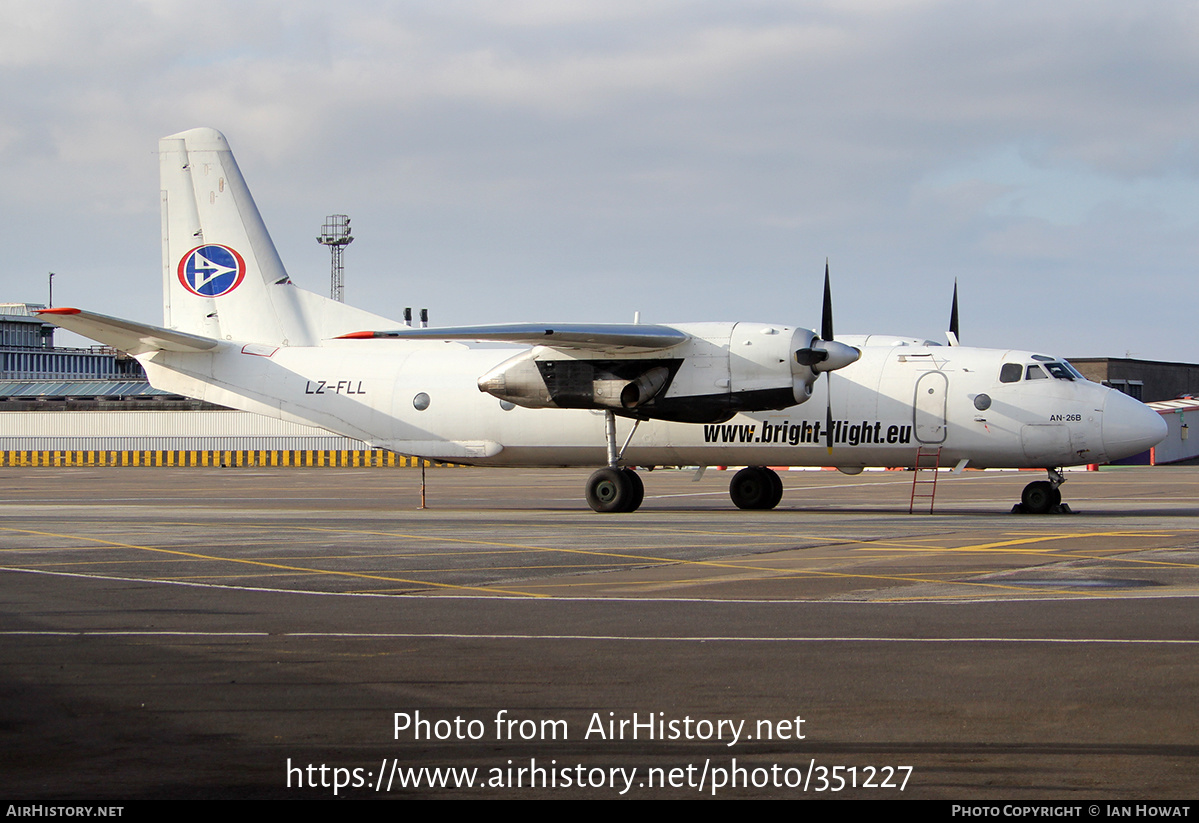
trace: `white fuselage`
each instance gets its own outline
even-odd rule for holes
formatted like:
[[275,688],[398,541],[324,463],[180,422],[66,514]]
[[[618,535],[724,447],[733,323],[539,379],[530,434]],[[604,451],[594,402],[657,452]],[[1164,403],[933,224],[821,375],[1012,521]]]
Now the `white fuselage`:
[[[738,465],[867,467],[915,465],[919,448],[938,449],[941,466],[966,460],[974,467],[1049,467],[1105,462],[1142,452],[1161,439],[1157,414],[1117,391],[1083,380],[1048,377],[1001,382],[1001,367],[1043,365],[1049,358],[1027,352],[919,345],[874,345],[864,337],[860,361],[820,377],[809,400],[782,410],[739,414],[722,423],[641,422],[622,458],[627,465]],[[503,466],[602,466],[607,464],[604,413],[600,410],[522,408],[479,391],[478,379],[522,349],[510,346],[475,346],[443,341],[335,340],[318,347],[223,346],[210,354],[159,352],[140,356],[154,386],[227,406],[311,424],[397,452],[446,461]],[[694,392],[700,384],[712,391],[737,387],[737,353],[713,356],[709,323],[703,363],[687,355],[671,390]],[[825,404],[832,388],[833,443],[829,451]],[[634,422],[620,417],[617,435],[622,444]]]

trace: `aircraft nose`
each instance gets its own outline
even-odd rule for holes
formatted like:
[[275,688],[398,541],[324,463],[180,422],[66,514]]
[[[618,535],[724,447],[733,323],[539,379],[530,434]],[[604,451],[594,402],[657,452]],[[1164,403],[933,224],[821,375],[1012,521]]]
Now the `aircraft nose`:
[[1167,436],[1167,425],[1160,415],[1139,401],[1114,389],[1108,391],[1104,406],[1102,429],[1103,442],[1109,460],[1117,460],[1139,454],[1158,444]]

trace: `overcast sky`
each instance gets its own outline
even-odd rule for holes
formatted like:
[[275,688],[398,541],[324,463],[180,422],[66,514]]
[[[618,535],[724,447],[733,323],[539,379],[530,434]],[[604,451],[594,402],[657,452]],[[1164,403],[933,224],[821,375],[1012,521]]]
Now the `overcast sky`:
[[1199,253],[1199,5],[1189,2],[939,2],[692,2],[531,0],[411,2],[73,2],[0,0],[0,143],[4,185],[0,300],[45,302],[48,271],[55,271],[55,303],[161,323],[157,139],[180,130],[208,125],[225,133],[294,281],[327,294],[329,252],[314,241],[326,213],[350,213],[356,240],[346,253],[346,301],[398,318],[405,306],[429,307],[435,325],[530,320],[629,322],[637,309],[645,322],[748,320],[817,326],[825,257],[832,263],[837,331],[943,336],[954,278],[960,282],[964,342],[1083,356],[1109,355],[1198,362],[1195,274]]

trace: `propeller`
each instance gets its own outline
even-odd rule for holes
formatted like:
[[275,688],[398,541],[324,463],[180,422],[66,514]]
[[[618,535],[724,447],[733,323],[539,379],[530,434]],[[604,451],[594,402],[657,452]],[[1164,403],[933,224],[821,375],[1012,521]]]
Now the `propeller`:
[[957,279],[955,279],[949,327],[947,334],[950,346],[960,346],[959,321]]
[[[862,352],[857,348],[836,342],[834,338],[831,288],[828,259],[826,265],[822,309],[821,331],[819,337],[813,337],[808,346],[795,351],[795,363],[807,367],[817,376],[822,372],[830,372],[851,364],[860,358]],[[833,423],[831,407],[831,373],[826,393],[828,399],[826,409],[826,443],[831,453],[833,444]]]
[[828,260],[826,266],[822,312],[821,332],[819,337],[814,336],[807,347],[799,349],[795,352],[795,360],[797,364],[805,366],[818,373],[832,371],[849,365],[859,359],[861,352],[857,348],[834,341],[830,278]]

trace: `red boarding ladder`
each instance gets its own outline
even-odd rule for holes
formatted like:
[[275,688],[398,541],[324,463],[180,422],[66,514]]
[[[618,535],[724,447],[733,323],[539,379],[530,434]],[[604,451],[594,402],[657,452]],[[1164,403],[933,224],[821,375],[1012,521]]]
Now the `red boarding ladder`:
[[[912,490],[909,510],[909,514],[914,513],[915,499],[920,498],[927,498],[929,502],[929,513],[933,514],[941,448],[940,446],[919,446],[914,468]],[[931,472],[931,479],[927,476]]]

